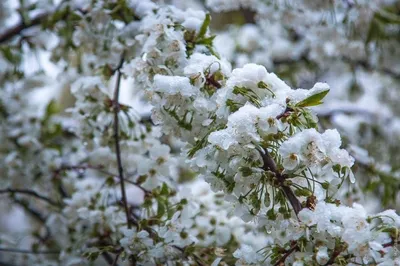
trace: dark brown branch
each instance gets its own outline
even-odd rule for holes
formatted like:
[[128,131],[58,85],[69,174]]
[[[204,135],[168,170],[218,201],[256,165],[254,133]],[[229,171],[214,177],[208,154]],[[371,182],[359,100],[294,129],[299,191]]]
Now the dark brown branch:
[[124,171],[122,165],[120,145],[119,128],[119,117],[118,117],[120,109],[119,102],[118,104],[119,97],[121,74],[120,68],[123,66],[124,59],[123,55],[119,64],[116,69],[116,83],[114,91],[113,103],[114,119],[114,136],[116,155],[117,162],[118,168],[118,175],[120,183],[122,197],[122,201],[124,206],[127,222],[127,225],[129,229],[132,227],[127,200],[125,186]]
[[129,180],[125,178],[124,180],[128,183],[133,185],[137,187],[143,191],[146,195],[150,195],[152,194],[151,191],[148,190],[142,187],[142,186],[135,182]]
[[286,178],[286,176],[281,174],[278,170],[274,161],[266,148],[264,151],[260,151],[260,153],[262,157],[264,165],[263,164],[263,169],[267,171],[272,171],[275,175],[277,179],[280,183],[282,189],[285,194],[286,197],[289,201],[296,215],[301,211],[302,207],[301,203],[300,202],[297,198],[290,186],[285,185],[284,182]]
[[333,110],[319,111],[318,113],[318,117],[323,117],[330,118],[334,115],[338,114],[353,115],[359,115],[367,117],[367,118],[376,119],[378,116],[372,112],[369,111],[364,109],[352,107],[342,107],[344,108],[332,109]]
[[283,264],[283,266],[285,261],[294,251],[298,250],[298,245],[297,243],[293,245],[290,249],[286,251],[284,255],[273,265],[275,266],[279,266]]
[[110,265],[114,266],[118,266],[117,262],[118,262],[119,257],[121,254],[121,252],[120,252],[118,253],[117,253],[112,264]]
[[280,120],[281,118],[289,116],[292,111],[293,113],[293,109],[289,107],[287,107],[284,112],[277,116],[276,117],[277,120]]
[[29,207],[27,203],[23,201],[18,199],[14,199],[14,202],[18,204],[27,212],[40,222],[43,224],[47,223],[46,222],[46,218],[38,211],[30,207]]
[[46,20],[50,14],[51,13],[43,13],[36,16],[29,21],[31,22],[27,24],[22,21],[20,22],[16,25],[8,29],[3,33],[0,36],[0,43],[3,43],[9,40],[15,36],[18,35],[24,30],[31,27],[39,24]]
[[343,55],[342,60],[350,65],[356,66],[360,66],[366,70],[371,72],[376,71],[387,75],[390,76],[395,79],[400,79],[400,73],[397,72],[388,67],[382,66],[378,66],[371,63],[370,63],[368,59],[355,60],[348,57],[344,56]]
[[348,245],[344,243],[339,243],[341,244],[335,244],[335,245],[334,249],[330,258],[326,264],[323,265],[325,266],[332,265],[334,264],[336,259],[341,253],[347,249]]
[[332,255],[326,264],[323,265],[326,266],[334,264],[336,259],[341,253],[343,251],[343,247],[335,247],[334,251],[333,251]]
[[[195,260],[196,264],[200,266],[204,266],[206,265],[202,260],[200,257],[195,254],[192,254],[193,259]],[[185,249],[175,245],[172,245],[172,247],[180,251],[181,252],[183,253],[181,254],[187,258],[191,256],[188,254],[186,254]]]
[[29,195],[35,197],[44,201],[50,204],[55,206],[60,207],[60,204],[54,201],[47,197],[43,196],[32,190],[28,189],[20,189],[6,188],[8,189],[4,189],[0,190],[0,194],[7,193],[16,193]]
[[[50,15],[54,14],[66,1],[67,0],[62,0],[57,6],[54,10],[53,12],[45,12],[37,15],[29,20],[29,23],[28,23],[22,19],[19,23],[11,27],[4,32],[4,33],[0,34],[0,44],[5,42],[20,34],[24,30],[34,26],[38,25],[47,20]],[[64,17],[60,18],[64,20]]]
[[73,170],[77,171],[89,169],[94,170],[96,170],[104,174],[112,176],[118,176],[117,174],[111,173],[103,169],[105,167],[101,165],[95,166],[97,165],[83,164],[81,165],[66,165],[61,167],[55,171],[58,175],[61,171],[69,171],[69,170],[73,171]]
[[115,259],[107,252],[103,252],[102,255],[105,260],[109,265],[114,266],[118,266],[117,261],[119,257],[120,253],[117,254],[115,258]]
[[[395,243],[393,240],[390,242],[386,243],[382,245],[384,248],[392,246],[396,245],[395,244]],[[400,239],[398,242],[397,240],[396,244],[400,244]]]
[[40,222],[45,229],[46,231],[45,236],[41,237],[42,236],[37,236],[39,240],[43,243],[47,241],[51,238],[51,233],[50,229],[46,224],[46,222],[47,218],[41,213],[37,210],[29,206],[28,207],[28,203],[18,199],[14,199],[13,201],[17,204],[21,206],[24,210],[39,222]]
[[59,254],[60,252],[61,251],[49,250],[40,250],[36,251],[32,250],[26,250],[11,248],[1,248],[0,246],[0,252],[9,252],[16,253],[33,254]]
[[0,261],[0,265],[3,266],[18,266],[16,264],[12,264],[8,262]]

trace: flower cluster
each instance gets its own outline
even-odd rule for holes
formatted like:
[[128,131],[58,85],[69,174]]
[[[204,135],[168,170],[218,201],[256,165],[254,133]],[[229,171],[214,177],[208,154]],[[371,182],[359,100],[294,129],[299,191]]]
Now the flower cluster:
[[[399,99],[396,89],[399,85],[399,77],[398,50],[391,48],[398,45],[397,35],[399,28],[398,6],[396,1],[335,1],[331,2],[297,1],[208,1],[208,8],[216,12],[232,10],[228,13],[220,13],[219,23],[227,21],[228,26],[218,33],[214,41],[216,51],[230,60],[235,67],[241,67],[249,63],[255,63],[263,65],[295,87],[307,87],[319,80],[329,83],[332,89],[325,105],[315,108],[320,118],[320,126],[327,128],[337,128],[346,139],[345,149],[364,149],[371,157],[368,164],[357,163],[357,173],[367,178],[359,181],[358,191],[368,193],[368,199],[374,198],[375,205],[379,206],[382,197],[384,206],[397,203],[399,196],[392,188],[399,185],[399,172],[395,166],[399,160],[397,155],[399,132],[398,109],[396,105]],[[229,18],[233,14],[247,23],[243,25],[231,24]],[[226,7],[222,10],[219,5]]]
[[[345,150],[340,149],[341,141],[337,131],[329,130],[322,134],[318,133],[315,128],[317,121],[309,107],[319,105],[329,90],[326,84],[318,83],[310,90],[293,90],[274,74],[267,72],[263,66],[251,64],[227,73],[228,66],[210,52],[208,47],[183,56],[181,71],[174,68],[169,71],[159,71],[153,66],[149,74],[156,73],[152,84],[142,87],[149,92],[155,107],[153,115],[162,122],[163,129],[166,133],[175,135],[188,143],[185,149],[190,159],[190,164],[198,170],[215,191],[223,190],[227,194],[226,199],[234,204],[236,214],[246,221],[255,220],[260,226],[265,227],[270,231],[294,232],[282,242],[275,236],[276,243],[264,249],[265,256],[246,256],[240,255],[243,251],[236,251],[236,255],[250,264],[277,263],[284,257],[285,246],[289,246],[290,256],[300,262],[306,263],[313,258],[318,257],[317,262],[323,264],[323,259],[336,261],[335,249],[340,247],[330,246],[319,250],[316,246],[320,237],[320,230],[313,230],[313,224],[302,220],[303,208],[315,213],[320,204],[326,202],[335,208],[335,213],[340,213],[342,207],[339,200],[334,197],[335,192],[348,177],[354,184],[355,180],[351,170],[354,160]],[[345,245],[339,253],[349,253],[347,262],[370,261],[378,261],[370,253],[361,255],[357,251],[367,242],[375,240],[370,238],[365,241],[351,243],[356,246]],[[190,59],[204,57],[203,62],[210,62],[207,67],[199,68],[197,76],[186,70],[194,68]],[[347,243],[347,224],[342,221],[344,229],[332,236],[335,241]],[[168,50],[162,50],[175,40],[165,39],[157,43],[153,49],[164,51],[163,56],[168,57]],[[208,101],[208,109],[192,111],[198,106],[197,101]],[[391,236],[386,232],[380,240],[382,246]],[[298,256],[308,250],[310,252],[317,252],[317,256],[309,255]],[[323,216],[329,221],[335,220],[332,214]],[[349,211],[358,214],[360,210],[355,207]],[[392,227],[384,221],[382,226]],[[286,226],[282,227],[282,221],[287,221]]]

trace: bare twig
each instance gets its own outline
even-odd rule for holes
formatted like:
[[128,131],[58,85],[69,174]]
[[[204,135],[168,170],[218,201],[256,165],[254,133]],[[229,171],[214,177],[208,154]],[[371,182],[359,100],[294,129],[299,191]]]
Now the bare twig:
[[386,243],[382,245],[384,248],[396,245],[399,245],[400,244],[400,240],[395,242],[393,239],[391,242]]
[[[55,8],[53,12],[45,12],[37,15],[29,20],[29,23],[21,19],[21,21],[15,25],[6,30],[1,34],[0,35],[0,44],[5,42],[20,34],[23,30],[27,29],[40,24],[46,20],[51,15],[59,9],[66,1],[67,0],[62,0]],[[60,19],[64,19],[64,16],[63,18]]]
[[114,258],[107,252],[103,252],[102,255],[105,260],[109,265],[114,266],[118,266],[117,262],[120,255],[120,253],[117,253],[115,258]]
[[28,189],[22,189],[6,188],[8,189],[4,189],[0,190],[0,194],[7,193],[16,193],[29,195],[35,197],[44,201],[50,204],[55,206],[60,207],[60,204],[54,201],[49,198],[39,194],[36,192],[32,190]]
[[103,169],[105,168],[101,165],[82,164],[80,165],[66,165],[61,167],[55,171],[58,175],[61,171],[75,170],[76,171],[86,170],[87,169],[96,170],[104,174],[112,176],[118,176],[117,174],[111,173]]
[[27,24],[22,21],[20,22],[16,25],[8,29],[3,33],[0,36],[0,43],[6,42],[15,36],[19,34],[24,30],[33,26],[37,25],[41,23],[46,19],[47,19],[50,14],[51,13],[43,13],[38,15],[31,19],[29,24]]
[[288,257],[295,251],[298,249],[298,245],[297,243],[293,245],[290,249],[286,251],[284,255],[273,265],[276,266],[284,265],[284,263],[287,258]]
[[146,195],[151,195],[151,191],[148,190],[142,187],[142,186],[135,182],[129,180],[125,178],[124,180],[128,183],[133,185],[137,187],[143,191]]
[[0,246],[0,252],[7,252],[16,253],[33,254],[59,254],[60,252],[61,251],[51,250],[36,250],[38,251],[31,250],[27,250],[11,248],[1,248]]
[[117,262],[118,262],[119,257],[121,254],[121,252],[120,252],[118,253],[117,253],[112,264],[110,265],[114,266],[118,266]]
[[114,91],[113,103],[114,119],[114,138],[115,144],[116,156],[118,167],[118,175],[120,183],[122,197],[122,201],[124,206],[127,222],[127,225],[129,229],[132,227],[127,200],[125,186],[124,171],[122,165],[120,145],[119,128],[119,117],[118,117],[120,109],[119,102],[118,103],[119,96],[121,76],[121,72],[120,70],[123,64],[124,60],[124,55],[122,57],[119,64],[116,69],[116,83]]
[[8,262],[0,261],[0,265],[3,266],[18,266],[16,264],[12,264]]
[[45,237],[37,236],[38,238],[41,242],[45,242],[49,239],[51,238],[51,232],[50,228],[46,225],[46,222],[47,218],[41,213],[37,210],[29,206],[28,205],[27,203],[19,199],[13,199],[14,202],[19,205],[29,214],[39,222],[40,222],[45,229],[46,231]]
[[378,115],[368,110],[351,106],[345,106],[345,107],[328,110],[323,110],[317,111],[318,115],[318,117],[325,117],[329,118],[336,114],[355,115],[365,116],[365,117],[373,119],[377,119]]
[[281,118],[289,116],[292,111],[293,113],[293,109],[289,107],[287,107],[284,111],[284,112],[277,116],[276,117],[277,120],[280,120]]
[[[193,259],[194,259],[197,265],[200,266],[204,266],[206,265],[202,260],[200,257],[193,253],[194,254],[191,254]],[[182,255],[186,257],[186,258],[191,257],[187,254],[186,254],[184,249],[178,246],[174,245],[172,245],[172,247],[180,251],[181,253],[182,251]]]
[[45,217],[38,211],[34,209],[27,205],[27,203],[18,199],[14,199],[13,201],[21,206],[23,209],[37,220],[42,223],[45,224],[46,220],[46,217]]
[[379,65],[375,65],[371,63],[368,59],[365,59],[355,60],[349,57],[343,56],[341,59],[345,62],[351,65],[356,66],[360,66],[366,70],[371,72],[376,71],[387,75],[390,76],[395,79],[400,79],[400,73],[395,71],[392,69],[388,67]]
[[344,252],[344,248],[342,247],[335,247],[331,256],[327,263],[323,265],[326,266],[331,265],[335,263],[336,258],[340,255],[343,250]]

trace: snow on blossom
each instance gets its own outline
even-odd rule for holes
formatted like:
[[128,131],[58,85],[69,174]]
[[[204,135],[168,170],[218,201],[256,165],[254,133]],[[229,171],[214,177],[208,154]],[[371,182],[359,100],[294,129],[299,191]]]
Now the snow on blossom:
[[[348,169],[353,165],[354,160],[348,153],[348,152],[340,148],[341,143],[339,133],[335,130],[327,130],[322,134],[318,133],[315,129],[307,129],[292,136],[281,145],[279,151],[283,158],[283,165],[288,170],[292,170],[301,165],[309,165],[323,169],[328,165],[331,167],[337,164]],[[349,169],[344,176],[350,176],[350,180],[354,182],[352,173],[351,175]]]
[[233,256],[238,259],[239,259],[236,263],[235,265],[240,266],[238,265],[255,264],[259,263],[263,260],[263,256],[260,255],[262,254],[257,253],[251,246],[247,245],[243,245],[233,253]]
[[156,91],[172,95],[180,93],[184,96],[192,96],[196,94],[196,89],[191,86],[189,78],[176,76],[166,76],[156,75],[154,78],[154,83],[155,89]]

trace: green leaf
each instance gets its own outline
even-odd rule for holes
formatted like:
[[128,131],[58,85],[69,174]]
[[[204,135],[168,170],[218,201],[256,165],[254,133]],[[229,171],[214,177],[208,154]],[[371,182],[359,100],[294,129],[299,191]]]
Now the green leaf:
[[196,43],[196,44],[200,44],[208,46],[212,46],[213,42],[214,38],[215,40],[216,35],[213,35],[207,38],[205,38],[199,39]]
[[374,17],[371,21],[369,27],[366,39],[366,44],[371,43],[369,42],[377,41],[383,39],[385,34],[384,31],[384,23]]
[[166,207],[164,202],[162,201],[164,200],[158,199],[157,202],[158,203],[157,210],[157,217],[160,218],[166,213]]
[[169,194],[169,189],[166,183],[163,183],[160,193],[160,195],[168,196]]
[[200,39],[204,37],[207,31],[208,26],[209,27],[211,20],[211,15],[208,13],[207,13],[204,21],[197,36],[197,39]]
[[0,47],[0,51],[3,55],[5,59],[11,63],[16,64],[20,63],[21,59],[21,56],[13,51],[12,51],[11,47],[7,47],[5,45],[4,47]]
[[328,94],[329,90],[329,89],[322,91],[313,95],[312,95],[296,104],[296,107],[304,107],[315,106],[321,104],[322,104],[322,102],[321,100]]
[[312,195],[312,193],[309,189],[305,188],[300,188],[295,190],[295,195],[298,196],[303,196],[307,197]]
[[99,257],[100,253],[101,252],[88,252],[84,253],[84,256],[90,261],[94,261]]
[[307,109],[304,113],[303,111],[303,115],[309,129],[310,128],[317,128],[317,124],[314,120],[311,114]]
[[265,192],[264,199],[264,203],[265,207],[269,207],[271,205],[271,201],[269,192],[266,190]]
[[375,13],[375,18],[380,20],[382,22],[386,24],[400,24],[400,16],[399,16],[395,13],[390,12],[385,10],[381,10]]
[[47,104],[44,117],[44,121],[46,121],[52,116],[60,111],[59,107],[55,100],[53,99]]

